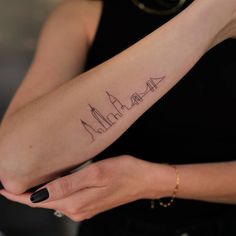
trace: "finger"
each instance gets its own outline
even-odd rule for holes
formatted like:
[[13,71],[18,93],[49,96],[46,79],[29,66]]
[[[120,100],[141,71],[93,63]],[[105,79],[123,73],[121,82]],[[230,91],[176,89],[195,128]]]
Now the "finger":
[[119,197],[115,195],[110,195],[107,190],[107,187],[93,187],[91,188],[82,190],[72,195],[65,199],[57,201],[57,205],[54,207],[59,208],[57,207],[63,206],[61,209],[62,212],[71,219],[76,222],[79,222],[84,220],[89,219],[98,214],[111,209],[119,206],[125,203],[127,203],[131,201],[127,199],[123,201],[120,201]]
[[33,203],[48,202],[55,201],[61,199],[63,199],[80,190],[98,185],[100,172],[96,164],[92,164],[85,167],[77,172],[57,179],[49,183],[34,193],[32,194],[30,198]]
[[98,201],[102,201],[103,200],[104,192],[104,187],[93,187],[85,189],[79,191],[64,199],[58,200],[52,203],[55,203],[55,209],[60,209],[65,215],[70,216],[80,215],[85,213],[94,209],[98,203]]
[[30,197],[31,193],[25,193],[20,195],[16,195],[8,192],[6,190],[2,190],[1,189],[0,194],[9,200],[12,201],[29,206],[29,207],[38,208],[52,209],[56,209],[56,205],[59,205],[55,203],[47,204],[48,203],[42,204],[34,204],[30,201]]
[[29,198],[30,194],[26,193],[20,195],[16,195],[6,191],[7,190],[2,190],[1,189],[0,194],[9,200],[20,203],[27,205],[33,204],[29,201]]

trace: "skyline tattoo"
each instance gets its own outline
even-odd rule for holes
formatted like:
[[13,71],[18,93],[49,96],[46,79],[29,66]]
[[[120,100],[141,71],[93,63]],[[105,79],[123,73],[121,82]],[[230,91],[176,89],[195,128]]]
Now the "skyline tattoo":
[[157,78],[151,78],[147,81],[146,82],[146,87],[144,91],[142,92],[134,92],[130,97],[130,102],[131,102],[130,106],[128,106],[124,104],[116,97],[107,91],[106,92],[109,101],[113,108],[113,112],[111,112],[106,115],[102,114],[102,112],[97,109],[90,104],[88,104],[90,108],[90,111],[92,116],[97,122],[99,126],[98,128],[95,128],[85,121],[81,119],[80,120],[84,128],[90,136],[91,138],[91,142],[95,142],[95,137],[104,133],[112,127],[121,117],[135,106],[141,104],[139,103],[143,102],[143,98],[150,93],[153,93],[158,88],[158,84],[166,77],[164,75],[163,77]]

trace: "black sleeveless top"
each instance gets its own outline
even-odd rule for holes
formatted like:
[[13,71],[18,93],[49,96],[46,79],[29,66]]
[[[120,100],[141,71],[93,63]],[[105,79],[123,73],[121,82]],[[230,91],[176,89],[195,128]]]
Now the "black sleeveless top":
[[[130,127],[122,136],[106,149],[95,157],[95,161],[124,154],[129,154],[148,161],[179,164],[186,163],[195,163],[228,161],[236,159],[236,86],[235,70],[236,66],[236,42],[232,40],[227,40],[209,51],[177,85],[157,102]],[[96,36],[87,59],[86,70],[91,68],[110,58],[139,40],[175,16],[159,16],[147,14],[139,9],[129,0],[104,0],[103,10]],[[104,214],[123,212],[127,214],[148,218],[153,221],[174,222],[193,217],[212,216],[222,214],[225,210],[235,209],[234,205],[219,204],[190,200],[176,199],[175,203],[169,208],[159,208],[153,211],[150,210],[150,201],[141,200],[112,210]],[[193,1],[187,1],[185,7],[189,4]]]

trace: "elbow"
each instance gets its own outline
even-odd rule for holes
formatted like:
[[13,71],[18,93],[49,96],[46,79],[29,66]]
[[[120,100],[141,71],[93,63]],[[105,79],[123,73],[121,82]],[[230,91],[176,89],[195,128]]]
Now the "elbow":
[[28,186],[22,182],[14,181],[15,180],[11,181],[7,180],[7,181],[2,180],[2,184],[0,181],[0,190],[3,189],[10,193],[17,195],[19,195],[24,193],[29,189],[25,186]]
[[21,136],[16,132],[12,130],[9,132],[5,132],[4,128],[1,127],[0,132],[0,180],[5,189],[10,192],[14,194],[20,194],[25,192],[29,187],[32,180],[31,178],[32,172],[33,164],[31,160],[32,154],[26,147],[26,142],[23,141]]
[[29,189],[31,178],[30,180],[30,176],[29,172],[26,167],[22,165],[19,161],[20,160],[15,160],[11,157],[5,160],[1,155],[0,160],[0,181],[5,190],[13,194],[21,194],[25,192]]

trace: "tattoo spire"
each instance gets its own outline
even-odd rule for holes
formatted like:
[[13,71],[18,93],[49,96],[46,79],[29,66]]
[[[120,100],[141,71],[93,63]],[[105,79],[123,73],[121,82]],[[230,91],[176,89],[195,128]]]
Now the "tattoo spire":
[[105,132],[115,124],[125,113],[126,112],[132,109],[135,105],[139,105],[144,100],[143,98],[148,94],[154,92],[158,89],[158,85],[165,77],[164,75],[163,77],[157,78],[151,78],[147,81],[146,82],[146,87],[144,91],[142,92],[134,92],[130,97],[131,104],[130,107],[129,107],[124,104],[116,97],[110,93],[111,92],[106,91],[110,104],[111,104],[115,111],[108,114],[109,115],[104,115],[96,108],[89,104],[91,115],[96,119],[98,123],[101,127],[97,129],[94,128],[86,122],[82,120],[81,121],[82,124],[85,130],[90,134],[93,143],[94,139],[95,141],[95,136],[98,135],[102,134]]

